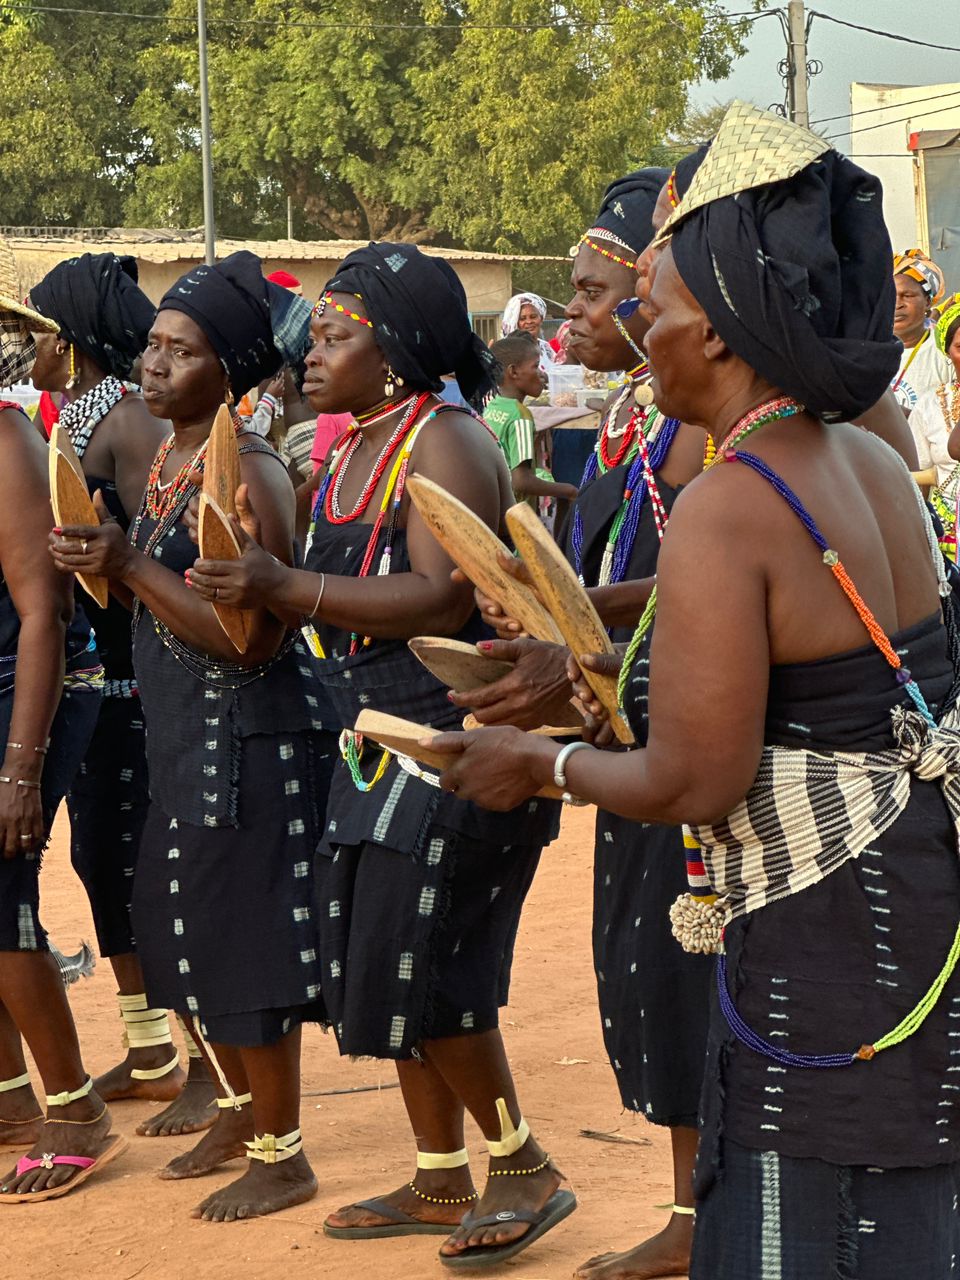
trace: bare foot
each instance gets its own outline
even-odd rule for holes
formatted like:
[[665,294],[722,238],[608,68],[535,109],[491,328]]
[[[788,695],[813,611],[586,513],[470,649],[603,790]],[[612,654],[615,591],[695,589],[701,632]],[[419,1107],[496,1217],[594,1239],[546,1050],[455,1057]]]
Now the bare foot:
[[260,1161],[251,1160],[245,1174],[234,1182],[212,1194],[191,1212],[191,1216],[210,1222],[226,1222],[266,1215],[304,1203],[316,1195],[318,1183],[303,1152],[274,1165],[267,1165]]
[[[469,1211],[474,1218],[503,1212],[522,1210],[540,1211],[561,1184],[562,1176],[552,1163],[548,1161],[539,1173],[523,1176],[489,1176],[482,1198]],[[453,1257],[470,1248],[499,1246],[511,1243],[529,1231],[531,1224],[524,1222],[504,1222],[498,1225],[478,1228],[460,1227],[439,1248],[441,1256]],[[490,1170],[531,1169],[548,1159],[534,1138],[530,1137],[520,1150],[509,1158],[490,1158]]]
[[692,1216],[673,1214],[663,1230],[634,1248],[623,1252],[609,1252],[590,1259],[574,1273],[577,1280],[655,1280],[662,1277],[687,1276],[692,1247],[694,1220]]
[[[94,1091],[89,1095],[66,1106],[55,1108],[59,1120],[46,1122],[42,1127],[40,1138],[24,1158],[40,1160],[49,1154],[78,1156],[96,1159],[104,1150],[112,1123],[110,1114],[102,1100]],[[60,1186],[74,1178],[81,1170],[74,1166],[54,1165],[49,1168],[37,1168],[18,1176],[15,1168],[0,1182],[0,1193],[38,1192]],[[60,1116],[69,1123],[60,1123]]]
[[[413,1180],[423,1196],[431,1196],[431,1201],[416,1195],[408,1183],[396,1190],[378,1198],[388,1205],[423,1223],[451,1227],[457,1226],[465,1212],[477,1203],[471,1175],[467,1166],[451,1170],[417,1170]],[[327,1217],[324,1222],[324,1229],[362,1228],[394,1225],[392,1221],[358,1205],[348,1205]],[[444,1199],[461,1201],[453,1204],[433,1203]]]
[[124,1061],[95,1079],[94,1087],[101,1097],[108,1102],[124,1099],[136,1099],[160,1102],[170,1102],[178,1098],[184,1087],[187,1078],[179,1064],[167,1074],[154,1079],[140,1080],[131,1075],[134,1069],[151,1071],[166,1066],[177,1053],[172,1043],[167,1045],[129,1049]]
[[217,1120],[216,1093],[202,1060],[191,1059],[186,1083],[171,1105],[155,1116],[139,1125],[136,1131],[138,1135],[149,1137],[164,1137],[195,1133],[211,1128]]
[[45,1117],[31,1084],[27,1084],[16,1089],[0,1094],[0,1147],[28,1147],[38,1140],[42,1131]]
[[219,1109],[219,1114],[213,1126],[193,1148],[172,1160],[158,1175],[162,1180],[178,1180],[200,1177],[225,1163],[245,1156],[246,1150],[243,1143],[254,1138],[254,1125],[251,1105],[246,1105],[238,1111],[232,1108]]

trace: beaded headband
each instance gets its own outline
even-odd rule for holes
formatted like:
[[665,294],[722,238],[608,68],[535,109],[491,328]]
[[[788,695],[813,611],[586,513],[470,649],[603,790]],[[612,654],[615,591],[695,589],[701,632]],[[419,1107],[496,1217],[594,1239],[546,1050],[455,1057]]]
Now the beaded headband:
[[[333,294],[329,292],[325,292],[315,306],[313,310],[314,317],[319,318],[324,314],[328,304],[338,313],[344,315],[369,328],[374,329],[372,321],[361,315],[334,301]],[[355,294],[356,299],[363,300],[361,295]]]
[[596,243],[597,240],[604,240],[624,250],[631,255],[635,255],[635,250],[615,235],[604,228],[594,227],[587,231],[581,238],[577,245],[571,249],[571,256],[575,256],[581,245],[585,244],[599,254],[631,270],[637,270],[637,262],[632,258],[625,258],[605,248],[600,244]]

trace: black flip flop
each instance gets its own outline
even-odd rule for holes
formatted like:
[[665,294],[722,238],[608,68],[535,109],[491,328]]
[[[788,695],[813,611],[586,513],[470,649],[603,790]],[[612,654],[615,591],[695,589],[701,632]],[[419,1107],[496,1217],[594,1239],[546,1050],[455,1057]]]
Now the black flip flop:
[[323,1224],[323,1232],[331,1238],[350,1240],[376,1239],[415,1235],[441,1235],[448,1236],[456,1229],[447,1224],[426,1223],[387,1203],[383,1199],[375,1198],[357,1202],[353,1207],[367,1210],[389,1220],[385,1224],[351,1227],[335,1227]]
[[514,1222],[527,1222],[531,1224],[530,1229],[516,1240],[501,1246],[475,1246],[455,1255],[439,1255],[441,1263],[450,1268],[477,1268],[496,1265],[517,1256],[573,1212],[578,1205],[574,1193],[568,1190],[557,1190],[540,1211],[504,1211],[475,1218],[467,1212],[460,1226],[471,1228],[501,1225]]

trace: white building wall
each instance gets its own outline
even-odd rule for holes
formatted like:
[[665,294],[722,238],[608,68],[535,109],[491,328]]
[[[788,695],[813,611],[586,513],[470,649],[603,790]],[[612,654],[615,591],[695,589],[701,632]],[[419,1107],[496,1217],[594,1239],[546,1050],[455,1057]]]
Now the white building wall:
[[917,131],[960,128],[960,82],[932,85],[886,85],[852,82],[851,87],[851,131],[849,155],[865,169],[878,175],[883,185],[885,217],[895,252],[922,245],[916,216],[915,193],[915,162],[909,147],[909,136]]

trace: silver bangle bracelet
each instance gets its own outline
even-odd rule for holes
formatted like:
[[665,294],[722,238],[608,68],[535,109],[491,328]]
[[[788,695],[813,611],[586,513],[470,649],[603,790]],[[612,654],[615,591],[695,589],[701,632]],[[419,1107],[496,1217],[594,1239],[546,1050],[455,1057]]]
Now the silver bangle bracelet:
[[555,759],[554,766],[554,783],[562,791],[566,792],[568,788],[565,771],[568,759],[572,754],[581,749],[587,749],[592,745],[582,741],[574,741],[562,747]]
[[325,573],[321,573],[321,582],[319,591],[313,608],[309,616],[312,619],[314,619],[319,608],[322,600],[325,588]]

